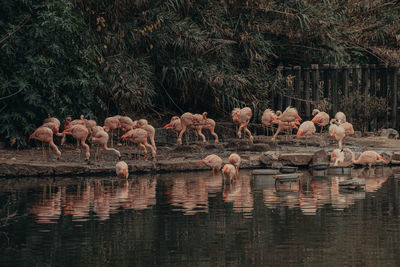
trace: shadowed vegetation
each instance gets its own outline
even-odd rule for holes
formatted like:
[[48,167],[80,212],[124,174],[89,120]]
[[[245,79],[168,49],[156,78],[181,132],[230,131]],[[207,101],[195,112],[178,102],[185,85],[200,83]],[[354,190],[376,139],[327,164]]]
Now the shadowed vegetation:
[[20,144],[25,144],[27,135],[49,114],[62,118],[68,115],[76,117],[82,114],[101,121],[108,115],[119,113],[135,117],[142,116],[164,119],[172,114],[180,114],[185,111],[196,112],[208,111],[210,118],[227,119],[233,107],[241,106],[259,107],[254,113],[259,114],[269,105],[269,90],[285,91],[287,86],[277,70],[281,66],[299,65],[308,67],[312,63],[352,64],[373,63],[377,64],[398,62],[399,57],[400,27],[399,4],[395,1],[371,0],[341,1],[253,1],[231,0],[214,1],[198,0],[138,0],[134,1],[120,0],[58,0],[48,1],[2,0],[0,24],[0,139],[16,137]]

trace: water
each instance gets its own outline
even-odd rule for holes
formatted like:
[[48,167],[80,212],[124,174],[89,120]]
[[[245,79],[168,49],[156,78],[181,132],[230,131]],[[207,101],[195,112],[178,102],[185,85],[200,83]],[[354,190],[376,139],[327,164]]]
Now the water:
[[352,176],[366,178],[366,191],[345,191],[339,188],[338,181],[350,178],[338,176],[311,176],[307,171],[303,174],[301,183],[284,183],[276,185],[271,177],[260,176],[252,177],[250,171],[240,170],[241,178],[234,183],[224,182],[220,176],[214,176],[209,172],[132,176],[127,181],[109,177],[77,178],[38,178],[4,179],[0,181],[0,266],[212,266],[246,266],[251,265],[282,266],[400,266],[399,180],[391,174],[391,169],[380,169],[370,176],[355,169]]

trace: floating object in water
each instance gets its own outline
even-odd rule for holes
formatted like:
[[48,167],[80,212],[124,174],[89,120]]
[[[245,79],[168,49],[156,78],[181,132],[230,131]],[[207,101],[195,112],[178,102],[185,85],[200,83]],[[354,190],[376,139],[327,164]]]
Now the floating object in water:
[[288,174],[283,174],[275,175],[274,178],[276,181],[285,182],[298,181],[300,177],[303,174],[299,173],[292,173]]
[[284,166],[280,168],[280,172],[283,173],[287,174],[288,173],[294,173],[296,172],[298,168],[296,167],[288,166]]
[[357,190],[365,189],[365,180],[364,178],[360,178],[358,179],[353,179],[341,181],[339,182],[339,186],[344,187],[346,187],[346,189],[350,189]]
[[330,166],[328,170],[328,174],[331,175],[350,175],[351,173],[351,166]]
[[278,173],[279,171],[276,169],[256,169],[252,171],[252,174],[255,175],[274,175]]

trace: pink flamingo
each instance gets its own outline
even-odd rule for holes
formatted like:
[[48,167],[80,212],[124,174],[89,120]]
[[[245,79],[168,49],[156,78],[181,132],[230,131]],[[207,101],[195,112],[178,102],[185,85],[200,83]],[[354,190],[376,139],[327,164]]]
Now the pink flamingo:
[[232,153],[229,157],[229,163],[233,165],[235,167],[236,173],[236,178],[240,177],[239,176],[239,168],[241,163],[241,159],[239,155],[235,153]]
[[316,131],[316,129],[314,123],[311,121],[304,121],[300,126],[297,133],[297,138],[299,138],[301,136],[306,136],[313,135]]
[[145,119],[141,119],[134,123],[133,129],[134,128],[139,128],[143,129],[148,133],[148,137],[152,146],[153,146],[154,150],[157,151],[154,138],[155,138],[155,128],[151,125],[147,123],[149,122]]
[[274,117],[276,119],[277,116],[274,111],[270,109],[266,109],[263,114],[262,117],[262,126],[266,128],[266,132],[268,137],[268,128],[271,128],[272,132],[273,135],[274,133],[273,127],[272,125],[274,121]]
[[346,115],[342,112],[338,112],[335,114],[335,118],[338,125],[342,125],[341,124],[346,122]]
[[327,112],[322,112],[317,109],[315,109],[312,111],[312,115],[315,117],[312,120],[312,122],[321,127],[321,129],[320,133],[322,133],[323,127],[324,127],[329,124],[329,118],[330,120],[329,114],[325,113]]
[[139,128],[135,129],[133,129],[129,131],[122,136],[122,140],[128,140],[139,145],[139,146],[143,148],[144,152],[144,156],[146,156],[147,152],[147,151],[146,147],[151,149],[153,160],[156,160],[156,152],[153,147],[147,142],[148,134],[146,130]]
[[209,155],[200,161],[200,164],[205,163],[203,164],[211,168],[213,173],[214,174],[219,173],[217,172],[221,169],[222,163],[222,159],[218,156],[214,154],[210,154],[212,155]]
[[72,135],[72,137],[81,142],[82,148],[83,146],[86,150],[85,157],[86,155],[86,161],[89,161],[90,157],[90,149],[88,145],[85,142],[88,136],[89,132],[87,128],[84,126],[79,124],[71,127],[69,127],[63,131],[63,134],[68,134]]
[[338,166],[339,163],[343,163],[345,158],[345,156],[343,150],[339,149],[336,149],[332,151],[331,156],[331,161],[335,161],[334,166]]
[[330,135],[336,137],[334,138],[338,141],[338,145],[339,149],[342,149],[342,145],[343,139],[344,139],[346,135],[345,133],[345,129],[333,123],[333,121],[336,119],[332,119],[331,122],[329,129]]
[[[285,111],[278,116],[277,117],[278,118],[273,118],[274,122],[278,123],[278,130],[277,130],[272,138],[272,140],[276,140],[277,135],[278,135],[281,130],[289,129],[291,127],[297,128],[296,124],[297,125],[300,125],[300,121],[303,119],[298,115],[298,113],[296,109],[289,106],[290,107],[287,107]],[[277,114],[278,115],[278,111]]]
[[118,177],[124,178],[128,178],[129,174],[129,169],[127,163],[123,161],[120,161],[116,163],[116,173]]
[[371,166],[374,164],[380,163],[382,162],[387,164],[389,163],[386,159],[376,152],[374,151],[366,151],[361,154],[357,160],[356,161],[354,153],[348,148],[346,148],[342,151],[351,153],[353,165],[354,164],[364,165],[367,164],[369,168],[369,172],[371,175]]
[[222,173],[224,177],[229,178],[230,178],[231,181],[235,178],[236,174],[236,170],[234,166],[231,164],[225,164],[222,170]]
[[244,132],[248,134],[251,142],[254,138],[252,135],[250,131],[247,127],[252,117],[252,112],[251,108],[247,107],[244,108],[240,109],[239,108],[235,108],[232,112],[233,116],[233,121],[235,122],[239,121],[240,122],[239,127],[237,134],[240,139],[241,137],[241,130],[244,129]]
[[57,158],[58,160],[61,156],[61,153],[56,145],[54,144],[53,139],[53,132],[50,128],[44,127],[39,127],[29,136],[29,140],[33,139],[31,138],[38,140],[42,142],[42,146],[43,158],[44,156],[44,151],[43,142],[49,143],[49,145],[53,147],[57,154]]
[[103,145],[103,148],[107,151],[112,151],[117,155],[120,160],[121,156],[121,155],[119,151],[113,148],[109,148],[107,145],[109,137],[108,133],[103,130],[104,131],[98,131],[93,135],[91,136],[90,140],[92,144],[98,144]]
[[113,147],[113,138],[114,130],[119,128],[120,126],[119,118],[121,117],[120,115],[116,115],[116,116],[106,118],[104,122],[104,126],[103,127],[106,132],[109,132],[111,129],[111,137],[110,135],[111,141],[111,147]]

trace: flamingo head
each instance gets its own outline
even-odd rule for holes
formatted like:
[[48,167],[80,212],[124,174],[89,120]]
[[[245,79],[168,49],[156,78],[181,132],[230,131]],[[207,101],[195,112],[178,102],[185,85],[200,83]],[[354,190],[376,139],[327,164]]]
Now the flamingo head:
[[297,133],[297,138],[299,138],[302,134],[303,136],[304,132],[299,130]]
[[385,162],[387,165],[389,163],[388,160],[381,156],[379,156],[378,155],[377,160],[381,160]]
[[240,120],[240,117],[238,113],[234,113],[233,115],[233,119],[234,121],[239,120]]
[[207,160],[205,158],[201,160],[200,163],[201,164]]
[[124,141],[128,138],[132,137],[132,134],[128,132],[129,133],[126,133],[120,138]]

